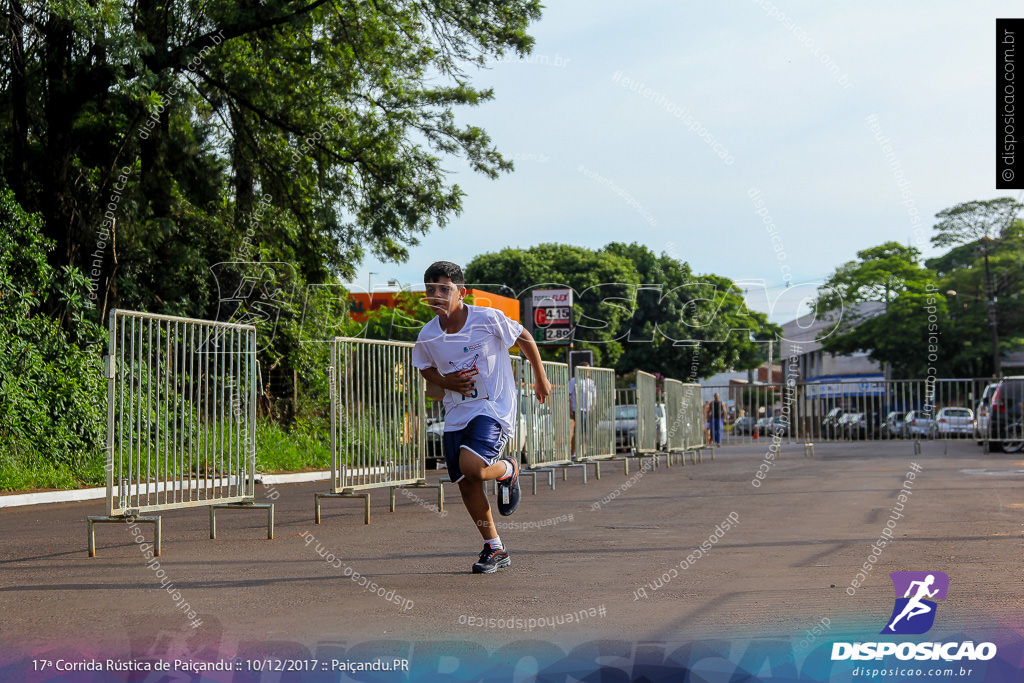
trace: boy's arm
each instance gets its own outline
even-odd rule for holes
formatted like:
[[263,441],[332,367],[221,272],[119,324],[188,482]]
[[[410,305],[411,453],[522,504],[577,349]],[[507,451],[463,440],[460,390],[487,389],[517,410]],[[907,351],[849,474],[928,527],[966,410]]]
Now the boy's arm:
[[551,385],[547,377],[542,363],[537,345],[531,335],[524,329],[517,339],[517,343],[524,355],[533,367],[535,380],[534,385],[534,389],[536,397],[539,403],[543,404],[549,394],[551,389]]
[[[447,389],[467,396],[471,396],[476,382],[470,377],[465,376],[460,373],[451,373],[447,375],[441,375],[436,368],[431,367],[419,370],[421,374],[428,383],[427,395],[434,399],[436,397],[431,394],[431,389],[430,385],[435,385],[442,389]],[[443,398],[443,390],[438,397]]]
[[430,381],[426,381],[426,387],[425,396],[431,399],[440,400],[444,398],[444,389],[440,386]]

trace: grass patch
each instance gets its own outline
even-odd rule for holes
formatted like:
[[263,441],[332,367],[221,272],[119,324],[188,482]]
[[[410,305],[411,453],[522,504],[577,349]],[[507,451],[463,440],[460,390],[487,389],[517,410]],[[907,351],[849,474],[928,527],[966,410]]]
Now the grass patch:
[[22,491],[40,489],[75,489],[83,487],[105,485],[105,473],[103,456],[98,454],[81,462],[70,464],[50,461],[36,454],[25,454],[23,450],[21,453],[9,453],[0,454],[0,491]]
[[322,418],[298,418],[290,430],[286,430],[277,423],[262,420],[257,423],[256,432],[256,468],[258,472],[266,473],[330,469],[330,457],[329,424]]

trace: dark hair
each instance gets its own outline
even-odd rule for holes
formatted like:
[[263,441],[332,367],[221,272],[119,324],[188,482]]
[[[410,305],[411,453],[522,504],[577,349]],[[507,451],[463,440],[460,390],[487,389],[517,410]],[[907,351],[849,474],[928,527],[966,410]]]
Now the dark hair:
[[440,277],[448,277],[454,285],[465,285],[465,279],[461,267],[454,263],[446,261],[437,261],[430,265],[426,270],[424,274],[424,283],[437,282]]

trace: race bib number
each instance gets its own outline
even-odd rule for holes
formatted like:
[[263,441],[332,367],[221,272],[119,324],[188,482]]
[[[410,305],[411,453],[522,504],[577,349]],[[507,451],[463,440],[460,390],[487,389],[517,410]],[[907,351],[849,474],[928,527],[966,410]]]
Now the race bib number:
[[[463,394],[449,390],[446,390],[456,405],[481,400],[487,400],[489,397],[483,387],[477,382],[470,395]],[[471,368],[458,373],[464,377],[479,377],[479,371],[475,365]]]

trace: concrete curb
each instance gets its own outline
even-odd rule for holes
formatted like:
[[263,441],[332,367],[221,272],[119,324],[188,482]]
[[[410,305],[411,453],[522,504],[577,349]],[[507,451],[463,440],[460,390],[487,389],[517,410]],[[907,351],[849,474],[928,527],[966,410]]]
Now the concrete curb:
[[[106,487],[95,488],[7,495],[0,495],[0,508],[8,508],[42,504],[70,502],[103,499],[106,495]],[[256,482],[265,485],[273,485],[328,480],[331,476],[331,471],[317,471],[288,474],[257,475]]]

